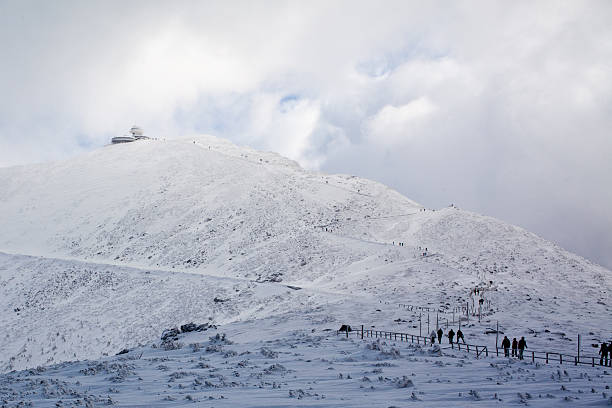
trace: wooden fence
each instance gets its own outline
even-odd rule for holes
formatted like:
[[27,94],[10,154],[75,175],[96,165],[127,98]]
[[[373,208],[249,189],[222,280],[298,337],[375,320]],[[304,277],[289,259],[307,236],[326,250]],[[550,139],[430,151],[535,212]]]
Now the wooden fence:
[[[549,364],[555,363],[564,364],[584,365],[594,367],[607,366],[606,363],[610,364],[612,359],[607,360],[603,360],[603,364],[598,356],[579,356],[547,351],[525,350],[523,356],[523,360],[530,360],[535,363],[537,360]],[[362,339],[367,338],[376,338],[427,345],[432,343],[429,337],[406,333],[369,329],[365,329],[363,325],[360,325],[360,329],[348,331],[337,331],[337,334],[344,334],[357,336]],[[488,357],[489,355],[487,346],[462,343],[452,343],[454,344],[445,345],[444,349],[451,348],[470,353],[475,353],[477,358],[483,356]],[[505,349],[496,346],[495,356],[504,356]]]
[[[431,343],[432,345],[431,338],[427,337],[405,333],[378,330],[366,329],[361,324],[361,328],[357,330],[345,331],[337,331],[337,333],[346,333],[347,338],[350,334],[359,336],[361,339],[368,338],[378,338],[397,341],[407,342],[426,345]],[[454,343],[448,345],[454,349],[456,345],[458,350],[470,353],[475,353],[477,358],[483,355],[488,356],[488,348],[485,346],[462,343]]]
[[[523,359],[535,362],[539,360],[548,364],[552,363],[582,365],[586,365],[594,367],[599,366],[606,367],[606,360],[603,360],[603,364],[600,363],[600,358],[597,356],[580,356],[565,354],[557,352],[529,350],[525,350],[523,354]],[[496,347],[496,356],[504,356],[505,350],[504,348]],[[512,350],[508,349],[509,353]],[[611,362],[608,359],[608,364]]]

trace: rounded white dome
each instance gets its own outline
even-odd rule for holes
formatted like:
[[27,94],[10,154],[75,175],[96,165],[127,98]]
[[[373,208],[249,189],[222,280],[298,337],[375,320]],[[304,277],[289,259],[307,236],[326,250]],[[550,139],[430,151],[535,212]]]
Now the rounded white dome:
[[141,136],[143,135],[143,131],[140,127],[136,126],[134,126],[130,129],[130,133],[134,136]]

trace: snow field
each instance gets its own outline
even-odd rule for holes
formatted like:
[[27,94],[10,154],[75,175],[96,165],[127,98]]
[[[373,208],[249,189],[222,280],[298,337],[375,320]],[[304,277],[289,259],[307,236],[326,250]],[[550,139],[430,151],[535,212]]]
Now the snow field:
[[431,407],[466,406],[606,406],[612,403],[610,388],[610,370],[536,364],[501,358],[476,359],[473,355],[387,341],[365,341],[336,335],[334,330],[302,328],[312,322],[297,315],[288,315],[281,319],[275,318],[231,324],[204,332],[182,334],[167,351],[158,340],[152,345],[132,349],[129,353],[93,361],[68,362],[48,367],[4,374],[0,378],[0,399],[5,407],[29,406],[44,407],[98,406],[144,407],[198,406],[205,407],[284,407],[297,406],[336,407],[400,407],[416,405]]

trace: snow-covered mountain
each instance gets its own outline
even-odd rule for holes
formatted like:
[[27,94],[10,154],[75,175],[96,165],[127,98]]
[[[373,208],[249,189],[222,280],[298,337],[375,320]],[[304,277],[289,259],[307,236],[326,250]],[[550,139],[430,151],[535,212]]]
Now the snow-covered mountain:
[[[297,312],[318,314],[320,324],[349,319],[365,323],[396,325],[400,310],[390,307],[374,310],[379,301],[450,307],[470,302],[469,291],[478,286],[487,287],[487,323],[474,328],[473,337],[490,342],[483,330],[497,319],[503,329],[532,334],[542,347],[574,348],[573,337],[580,332],[594,342],[608,334],[597,322],[609,320],[611,310],[612,273],[527,231],[492,218],[451,207],[429,210],[382,184],[352,176],[313,173],[276,154],[254,151],[208,135],[195,138],[171,140],[149,140],[108,146],[63,162],[0,169],[0,325],[6,328],[0,340],[0,371],[66,360],[96,357],[155,339],[164,328],[194,320],[222,323]],[[415,331],[413,315],[402,314],[405,331]]]

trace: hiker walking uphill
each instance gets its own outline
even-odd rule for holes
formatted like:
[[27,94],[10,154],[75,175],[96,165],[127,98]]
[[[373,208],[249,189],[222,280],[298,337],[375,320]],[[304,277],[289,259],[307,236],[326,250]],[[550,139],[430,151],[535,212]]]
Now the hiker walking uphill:
[[456,343],[457,342],[458,344],[460,340],[463,340],[464,344],[466,343],[465,340],[463,333],[460,328],[459,328],[456,335],[457,337]]
[[449,344],[453,345],[453,340],[455,333],[452,328],[451,328],[449,332],[448,331]]
[[[509,357],[510,340],[509,340],[507,336],[504,336],[504,338],[501,344],[501,345],[504,350],[504,355],[505,357]],[[513,350],[513,354],[514,356],[514,352]]]
[[436,333],[433,329],[430,334],[431,344],[434,344],[435,342],[436,337]]
[[517,353],[518,343],[516,338],[513,338],[512,345],[512,357],[517,357],[518,355]]
[[[600,361],[600,365],[604,365],[607,366],[608,364],[608,354],[610,350],[609,346],[604,342],[602,342],[601,347],[599,353],[601,356]],[[605,365],[604,363],[605,360]]]
[[440,345],[441,344],[441,340],[443,335],[443,331],[440,327],[437,332],[438,337],[438,341]]
[[523,353],[525,348],[527,348],[526,342],[523,336],[521,338],[518,343],[519,359],[522,360],[523,360]]

